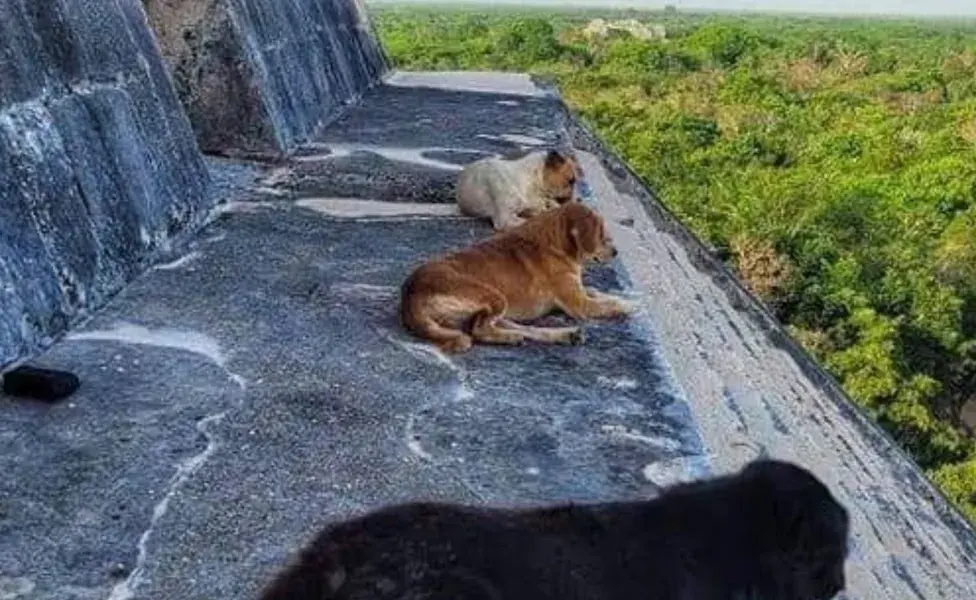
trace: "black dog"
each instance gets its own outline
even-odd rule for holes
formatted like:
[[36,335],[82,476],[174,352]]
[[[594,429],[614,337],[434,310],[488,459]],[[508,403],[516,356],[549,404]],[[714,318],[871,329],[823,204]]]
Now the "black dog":
[[844,568],[849,527],[849,513],[811,472],[789,463],[765,460],[754,462],[735,475],[675,486],[654,500],[516,510],[423,503],[394,506],[327,528],[263,593],[262,600],[388,599],[407,600],[572,600],[592,599],[703,600],[816,600],[832,598],[845,587]]

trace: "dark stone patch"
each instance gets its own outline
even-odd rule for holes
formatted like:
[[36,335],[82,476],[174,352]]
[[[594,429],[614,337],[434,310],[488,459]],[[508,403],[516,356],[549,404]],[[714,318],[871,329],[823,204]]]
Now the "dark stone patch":
[[395,202],[456,203],[456,171],[432,168],[416,164],[392,161],[372,152],[358,151],[350,155],[311,161],[295,163],[289,182],[282,187],[300,196],[350,197]]
[[713,322],[713,325],[715,332],[721,341],[723,345],[728,346],[729,342],[728,338],[726,336],[724,331],[718,324]]
[[773,407],[769,400],[765,396],[761,396],[760,399],[764,409],[770,418],[775,430],[782,435],[790,435],[790,430],[777,411]]
[[749,430],[742,408],[732,392],[726,388],[723,391],[723,399],[727,407],[733,414],[736,420],[736,429],[744,433],[748,432]]
[[865,474],[870,472],[870,470],[866,464],[845,438],[841,435],[836,435],[835,438],[844,448],[844,455],[851,458],[855,462],[857,463],[860,472]]
[[926,596],[918,586],[908,571],[901,559],[895,556],[891,556],[889,560],[891,568],[897,577],[904,583],[905,583],[915,596],[921,600],[925,600]]
[[605,292],[612,293],[617,293],[622,292],[629,287],[629,282],[626,278],[626,274],[621,271],[619,260],[612,263],[591,263],[584,272],[583,279],[584,285],[595,287]]
[[530,135],[541,133],[554,138],[557,146],[568,142],[564,128],[564,117],[558,99],[553,97],[532,98],[514,97],[523,103],[518,110],[497,103],[501,100],[513,99],[512,95],[401,87],[384,85],[372,89],[364,95],[364,104],[352,108],[328,128],[317,141],[324,143],[346,143],[415,148],[419,147],[458,150],[476,150],[496,155],[507,148],[515,149],[519,145],[483,136],[505,133]]

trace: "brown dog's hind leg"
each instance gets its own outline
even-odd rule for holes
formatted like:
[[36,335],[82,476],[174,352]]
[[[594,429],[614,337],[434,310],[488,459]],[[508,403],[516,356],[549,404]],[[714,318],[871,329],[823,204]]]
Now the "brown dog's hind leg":
[[436,344],[442,351],[453,354],[457,354],[465,352],[471,348],[472,344],[472,337],[461,330],[445,327],[441,325],[432,319],[428,319],[423,323],[422,328],[419,332],[421,336]]
[[435,343],[442,351],[450,353],[461,353],[467,351],[472,346],[472,337],[459,329],[445,326],[439,322],[441,315],[437,315],[430,305],[431,297],[409,295],[402,301],[400,315],[401,321],[405,327],[415,335]]
[[503,316],[507,307],[507,302],[503,295],[487,286],[479,284],[481,298],[485,303],[484,308],[477,313],[473,319],[471,332],[474,339],[479,342],[495,344],[515,345],[520,344],[524,341],[525,337],[522,333],[505,328],[501,325],[504,321]]
[[571,345],[582,345],[585,341],[585,335],[582,329],[578,327],[539,327],[524,325],[505,319],[498,321],[498,325],[506,329],[512,330],[522,334],[527,339],[542,343],[547,343]]

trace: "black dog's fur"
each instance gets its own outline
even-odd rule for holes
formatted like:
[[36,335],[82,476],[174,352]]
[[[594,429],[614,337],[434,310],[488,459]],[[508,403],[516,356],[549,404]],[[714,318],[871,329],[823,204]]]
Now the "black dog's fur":
[[577,600],[587,599],[720,600],[760,598],[766,600],[827,600],[843,589],[849,520],[847,511],[815,476],[801,467],[778,461],[756,461],[735,475],[672,487],[655,500],[515,510],[423,503],[394,506],[325,529],[306,550],[263,591],[262,600],[388,599],[407,600]]

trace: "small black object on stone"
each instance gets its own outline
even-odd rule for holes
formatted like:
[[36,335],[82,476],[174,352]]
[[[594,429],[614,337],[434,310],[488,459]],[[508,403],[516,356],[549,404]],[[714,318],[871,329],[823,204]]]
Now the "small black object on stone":
[[80,381],[78,377],[70,372],[27,366],[20,366],[2,375],[3,383],[3,393],[11,396],[32,399],[50,403],[61,401],[75,392],[80,387]]

